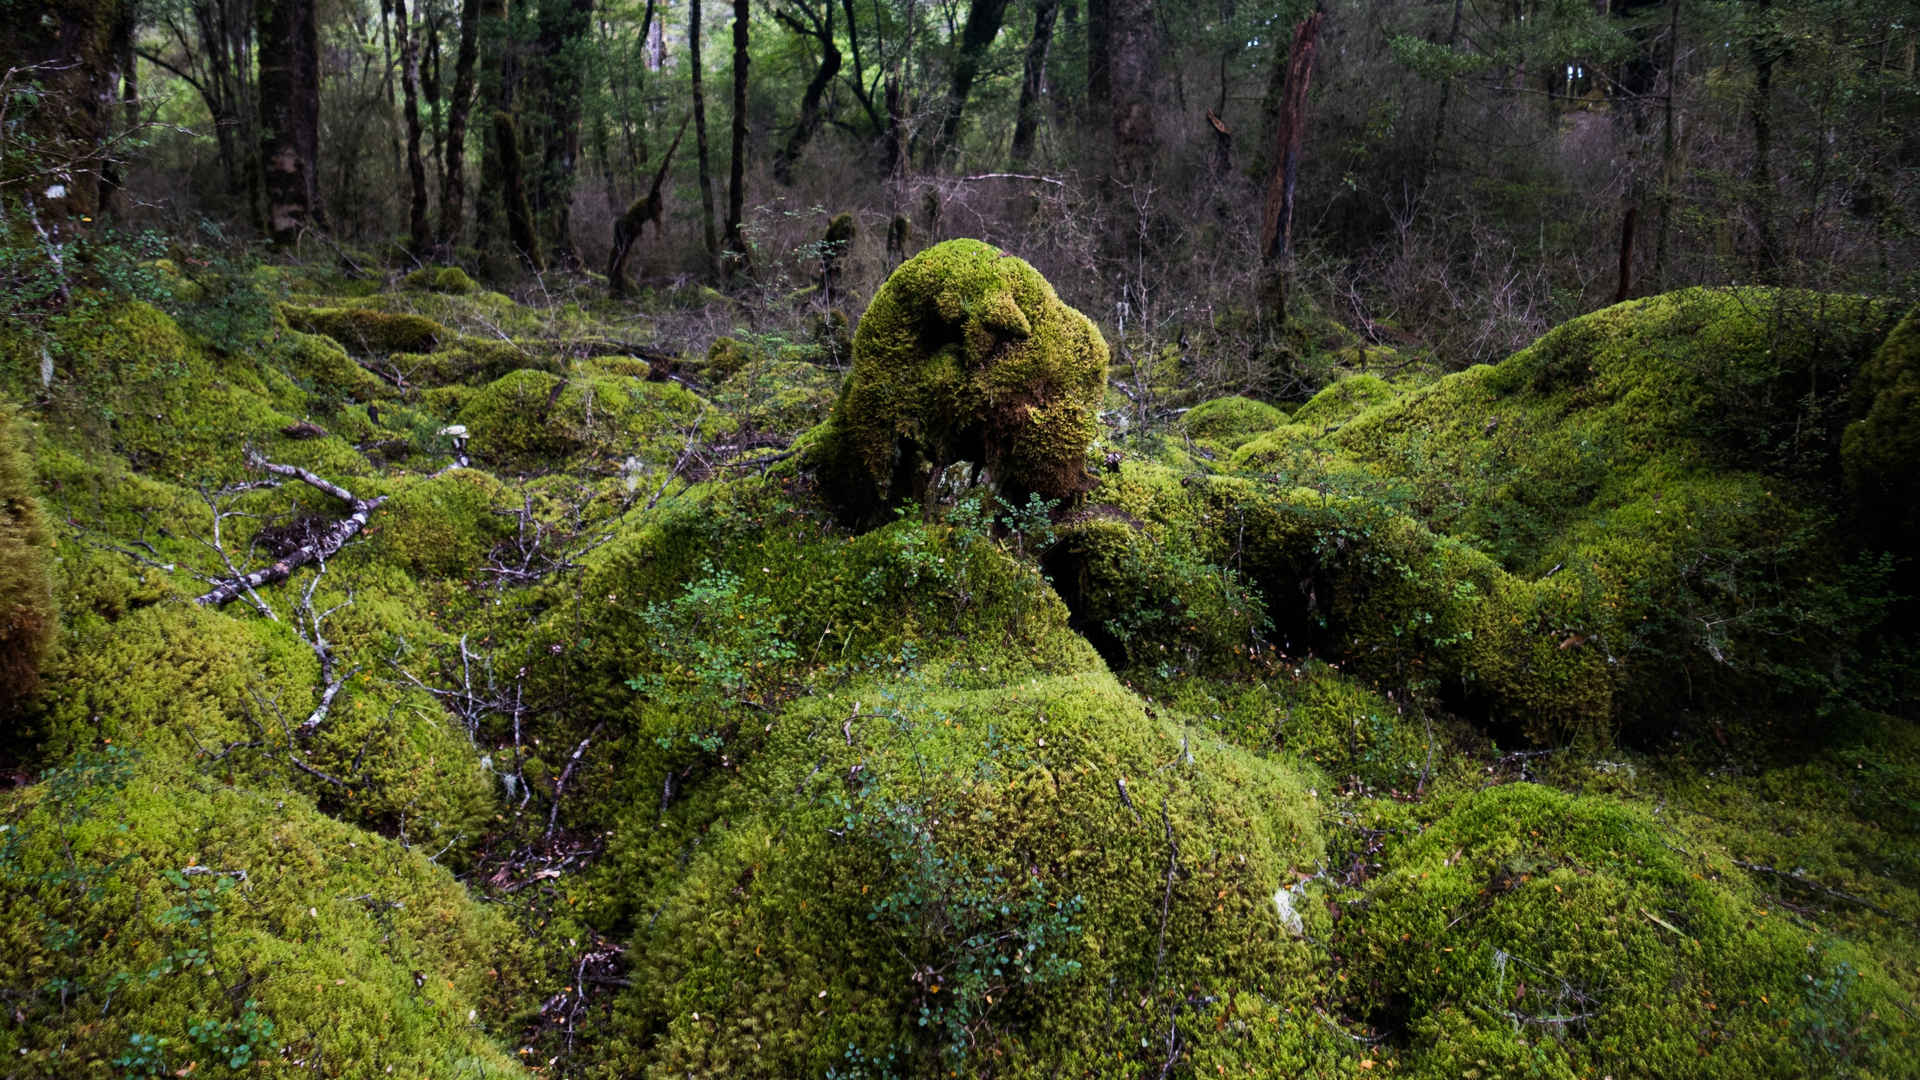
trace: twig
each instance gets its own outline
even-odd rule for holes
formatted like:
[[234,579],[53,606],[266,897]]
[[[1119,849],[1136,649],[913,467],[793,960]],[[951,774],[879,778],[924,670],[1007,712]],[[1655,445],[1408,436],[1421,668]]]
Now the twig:
[[968,182],[995,179],[1010,179],[1045,183],[1057,186],[1064,187],[1066,183],[1061,179],[1037,175],[1003,172],[993,172],[960,177],[959,180]]
[[243,594],[251,595],[266,614],[272,615],[255,591],[258,587],[286,580],[295,570],[309,563],[329,559],[365,527],[372,511],[385,504],[388,497],[384,495],[364,500],[302,468],[269,462],[254,453],[249,453],[248,462],[251,466],[278,475],[300,479],[311,486],[348,504],[351,513],[269,567],[242,575],[219,546],[218,527],[220,515],[216,513],[216,546],[232,575],[208,592],[195,598],[195,603],[204,606],[222,606]]
[[567,783],[593,738],[597,736],[604,726],[604,721],[595,727],[576,747],[562,772],[555,782],[553,801],[545,837],[549,842],[557,828],[557,818],[563,793]]

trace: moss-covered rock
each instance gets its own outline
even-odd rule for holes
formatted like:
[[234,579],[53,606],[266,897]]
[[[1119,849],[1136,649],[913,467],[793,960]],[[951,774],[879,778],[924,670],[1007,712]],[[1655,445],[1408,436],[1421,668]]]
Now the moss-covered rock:
[[1393,870],[1340,925],[1355,951],[1351,1008],[1404,1028],[1404,1067],[1418,1075],[1659,1076],[1716,1077],[1908,1075],[1912,1064],[1899,1056],[1911,1021],[1875,958],[1799,924],[1789,912],[1740,886],[1738,873],[1725,858],[1687,854],[1666,840],[1659,825],[1629,806],[1572,796],[1528,783],[1479,792],[1407,844]]
[[289,326],[298,331],[330,337],[350,352],[365,355],[384,355],[397,352],[412,353],[430,353],[439,342],[451,338],[447,330],[434,320],[418,315],[384,312],[364,307],[333,307],[311,308],[288,304],[280,309]]
[[744,431],[791,436],[824,420],[832,409],[837,383],[832,374],[813,364],[786,360],[758,360],[747,365],[725,381],[712,393],[715,405],[727,411]]
[[765,351],[731,336],[720,336],[709,345],[702,374],[714,383],[723,382],[763,356]]
[[33,469],[24,444],[24,427],[13,409],[0,401],[0,703],[0,717],[11,711],[20,699],[37,688],[39,667],[55,640],[57,624],[52,585],[52,536],[33,489]]
[[1093,413],[1105,388],[1107,346],[1092,322],[1060,301],[1049,284],[1028,264],[1007,252],[975,240],[953,240],[924,251],[897,269],[876,295],[854,334],[854,363],[833,416],[835,438],[817,466],[849,516],[869,520],[879,508],[925,494],[933,472],[960,460],[985,466],[1002,494],[1020,505],[1030,492],[1051,499],[1073,498],[1091,486],[1083,458],[1095,432]]
[[1852,392],[1854,420],[1845,428],[1841,451],[1848,492],[1857,519],[1867,523],[1876,541],[1902,540],[1905,553],[1913,552],[1913,537],[1920,532],[1920,312],[1918,308],[1900,322],[1861,372]]
[[304,381],[325,398],[337,401],[375,401],[395,396],[395,391],[389,384],[353,360],[341,345],[329,337],[287,329],[280,338],[289,371],[297,378]]

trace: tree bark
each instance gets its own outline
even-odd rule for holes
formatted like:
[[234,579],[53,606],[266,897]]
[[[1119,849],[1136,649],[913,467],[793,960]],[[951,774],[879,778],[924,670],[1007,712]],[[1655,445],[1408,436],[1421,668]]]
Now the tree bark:
[[1303,148],[1306,119],[1306,104],[1318,34],[1325,14],[1316,11],[1296,25],[1292,47],[1287,59],[1284,91],[1272,142],[1273,170],[1264,202],[1261,235],[1261,252],[1270,276],[1269,314],[1275,323],[1284,326],[1292,257],[1292,216],[1296,178]]
[[926,164],[930,168],[939,166],[951,155],[957,142],[964,109],[984,58],[1003,24],[1008,0],[971,0],[952,69],[949,88],[938,135],[928,152]]
[[[53,226],[103,211],[112,187],[102,178],[110,169],[109,137],[123,77],[124,53],[131,34],[131,6],[122,0],[93,0],[52,5],[17,2],[0,6],[0,75],[7,76],[6,96],[8,153],[1,178],[21,188],[7,188],[7,202],[30,199],[38,218]],[[31,148],[25,155],[13,153],[22,144]]]
[[744,216],[746,148],[748,127],[747,118],[750,0],[733,0],[733,82],[731,132],[731,153],[726,232],[728,277],[749,269],[750,260],[744,228]]
[[1113,152],[1112,177],[1128,184],[1143,178],[1152,171],[1157,143],[1155,100],[1158,90],[1160,38],[1151,0],[1106,0],[1106,20],[1109,26],[1109,66],[1110,125]]
[[833,25],[834,9],[830,0],[824,4],[824,18],[809,6],[800,4],[800,10],[810,18],[811,26],[803,24],[789,13],[777,10],[776,17],[797,33],[815,38],[822,51],[821,61],[803,94],[799,117],[787,141],[775,157],[773,168],[775,179],[784,186],[792,185],[794,165],[821,124],[821,104],[825,93],[842,66],[842,57],[835,42]]
[[443,254],[450,254],[453,247],[458,244],[463,226],[466,196],[465,173],[465,148],[470,111],[473,103],[482,0],[465,0],[463,5],[453,91],[448,111],[440,225],[437,240]]
[[701,39],[701,0],[689,0],[689,56],[692,91],[693,120],[695,128],[698,176],[702,216],[702,237],[710,262],[717,261],[720,251],[716,229],[706,112],[702,80]]
[[1757,240],[1754,256],[1754,272],[1762,282],[1776,282],[1781,266],[1776,220],[1776,197],[1771,164],[1772,132],[1772,76],[1777,57],[1770,0],[1754,0],[1761,26],[1750,32],[1748,47],[1754,70],[1754,84],[1749,96],[1748,109],[1754,144],[1754,150],[1749,183],[1749,205]]
[[1678,180],[1678,157],[1675,124],[1675,101],[1677,94],[1677,62],[1679,47],[1678,31],[1681,0],[1671,0],[1668,33],[1668,57],[1663,115],[1662,164],[1655,234],[1655,249],[1649,277],[1655,290],[1664,288],[1672,207],[1674,202],[1673,189]]
[[549,245],[559,265],[570,266],[576,263],[570,225],[573,180],[580,151],[581,102],[584,86],[581,69],[581,46],[590,31],[593,0],[541,0],[538,13],[538,126],[541,137],[541,166],[531,186],[532,205],[544,227]]
[[417,42],[408,18],[405,0],[392,0],[396,19],[395,33],[400,38],[402,84],[406,130],[406,163],[410,186],[409,227],[409,248],[416,257],[426,257],[430,252],[433,242],[430,228],[426,169],[422,153],[422,133],[418,103],[418,57]]
[[1011,147],[1011,160],[1017,165],[1023,165],[1031,158],[1039,114],[1039,98],[1045,87],[1045,69],[1054,24],[1059,7],[1059,0],[1036,0],[1035,26],[1024,57],[1023,74]]
[[[505,160],[508,149],[498,138],[502,130],[494,114],[511,113],[517,76],[517,47],[509,26],[507,0],[479,0],[480,62],[478,102],[483,114],[481,181],[474,203],[475,241],[485,257],[498,252],[507,214]],[[510,122],[504,130],[512,134],[514,128]]]
[[317,195],[316,173],[318,158],[318,58],[314,0],[260,0],[258,45],[262,183],[266,201],[266,223],[269,236],[276,245],[292,244],[306,228],[325,224]]
[[1112,47],[1111,0],[1088,0],[1086,16],[1087,48],[1087,114],[1092,124],[1100,124],[1110,115],[1112,106],[1111,55]]

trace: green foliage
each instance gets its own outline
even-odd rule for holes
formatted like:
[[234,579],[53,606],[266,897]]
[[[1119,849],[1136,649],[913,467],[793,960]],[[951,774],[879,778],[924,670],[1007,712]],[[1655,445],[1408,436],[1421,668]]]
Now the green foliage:
[[[628,685],[694,728],[684,739],[710,754],[718,752],[743,708],[768,709],[781,702],[796,649],[781,636],[781,619],[768,598],[745,591],[740,575],[706,565],[701,579],[688,583],[683,594],[669,603],[649,603],[641,618],[655,668],[629,677]],[[664,750],[680,741],[677,731],[655,736]]]
[[1861,371],[1852,391],[1852,420],[1845,429],[1840,453],[1853,514],[1871,530],[1873,541],[1903,548],[1911,558],[1913,536],[1920,528],[1920,430],[1920,331],[1920,311],[1909,312]]
[[619,461],[631,457],[647,462],[667,463],[684,448],[686,432],[706,414],[700,400],[680,385],[584,371],[565,378],[544,371],[524,369],[509,373],[484,387],[462,407],[457,419],[470,430],[472,452],[480,460],[500,469],[532,470],[556,462],[579,459]]

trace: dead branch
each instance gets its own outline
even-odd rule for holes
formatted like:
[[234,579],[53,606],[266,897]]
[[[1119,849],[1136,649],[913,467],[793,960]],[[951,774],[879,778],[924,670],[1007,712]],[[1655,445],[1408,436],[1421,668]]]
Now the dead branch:
[[555,782],[553,798],[545,839],[550,841],[557,828],[557,819],[563,793],[566,785],[593,738],[597,737],[604,726],[604,722],[597,725],[576,747],[562,772]]
[[962,181],[971,182],[995,179],[1006,179],[1045,183],[1061,187],[1065,187],[1065,182],[1061,179],[1036,175],[1002,172],[995,172],[972,175],[958,178]]
[[309,541],[267,567],[247,574],[240,573],[219,543],[218,532],[219,516],[217,512],[215,548],[226,562],[230,576],[208,592],[195,598],[196,605],[220,607],[244,594],[252,597],[263,612],[271,617],[271,611],[254,591],[259,587],[284,581],[302,566],[330,558],[365,527],[372,511],[387,502],[387,495],[365,500],[303,468],[269,462],[251,451],[247,458],[250,466],[276,475],[298,479],[348,505],[350,514],[315,534]]

